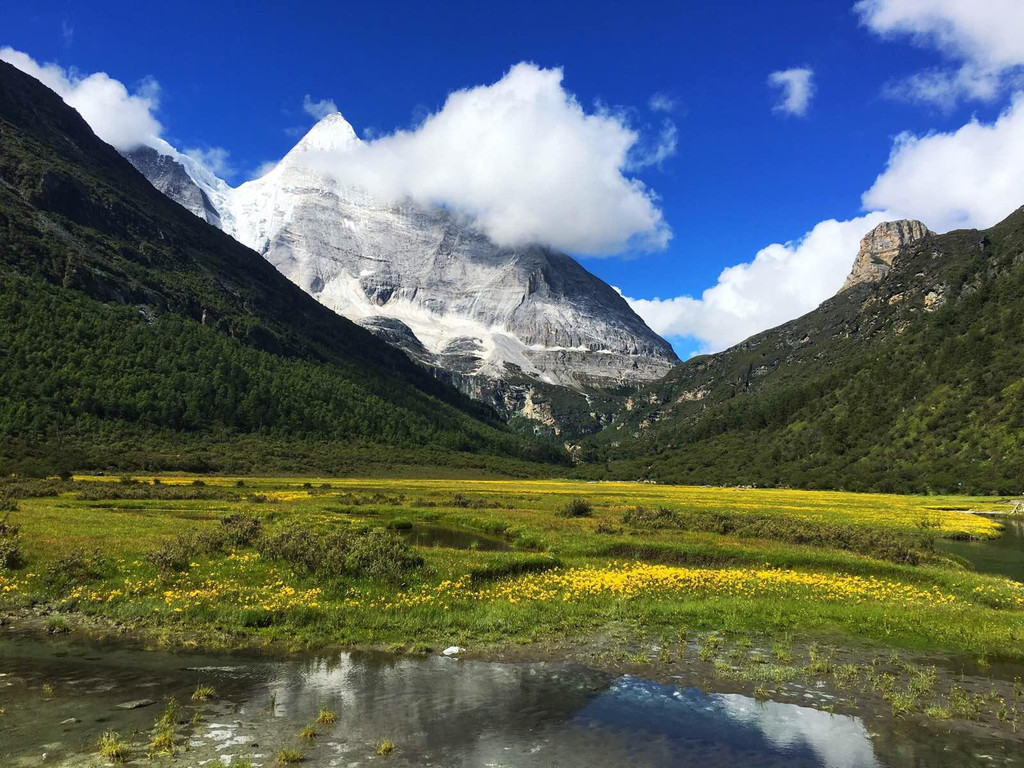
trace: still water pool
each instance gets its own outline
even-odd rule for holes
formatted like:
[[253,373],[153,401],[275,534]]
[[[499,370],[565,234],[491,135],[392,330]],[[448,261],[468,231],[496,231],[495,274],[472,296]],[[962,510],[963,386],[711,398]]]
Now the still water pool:
[[[103,731],[111,728],[133,741],[137,765],[150,765],[143,752],[166,695],[184,702],[183,722],[200,710],[203,722],[178,729],[189,749],[160,765],[217,766],[245,756],[255,765],[272,766],[280,749],[302,750],[306,766],[502,766],[586,768],[597,766],[699,766],[703,768],[849,768],[925,766],[1017,765],[1015,753],[997,743],[969,743],[952,735],[905,727],[876,713],[863,719],[796,705],[606,673],[567,662],[502,663],[433,657],[415,658],[366,653],[343,653],[287,659],[252,656],[179,654],[44,640],[10,634],[0,642],[0,766],[102,766],[94,745]],[[298,739],[300,728],[314,721],[322,705],[337,712],[337,724],[318,727],[320,735],[310,743]],[[194,705],[188,700],[200,681],[217,691],[209,703]],[[375,755],[374,744],[387,737],[397,748],[386,759]],[[119,703],[149,699],[157,703],[136,709],[121,709]]]

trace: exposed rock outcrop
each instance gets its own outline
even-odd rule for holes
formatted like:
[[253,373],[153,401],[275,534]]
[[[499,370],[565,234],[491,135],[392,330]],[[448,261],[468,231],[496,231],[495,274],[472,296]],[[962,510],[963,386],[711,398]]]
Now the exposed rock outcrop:
[[880,223],[862,239],[858,253],[851,271],[841,289],[842,291],[862,283],[874,283],[883,279],[891,271],[893,263],[901,248],[933,234],[922,222],[914,220],[899,220]]

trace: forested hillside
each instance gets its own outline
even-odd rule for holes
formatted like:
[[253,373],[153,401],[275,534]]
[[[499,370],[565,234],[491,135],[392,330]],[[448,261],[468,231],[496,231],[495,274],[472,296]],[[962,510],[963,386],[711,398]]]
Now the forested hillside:
[[398,455],[455,465],[498,466],[510,472],[545,472],[540,468],[515,461],[561,461],[558,449],[512,434],[486,409],[431,378],[400,353],[317,303],[257,255],[164,197],[115,150],[97,139],[79,115],[40,83],[0,61],[0,461],[5,469],[42,471],[94,467],[245,470],[304,468],[330,471],[348,456]]
[[587,476],[654,479],[671,482],[774,485],[910,492],[1019,493],[1024,485],[1024,208],[988,231],[960,231],[930,236],[901,250],[890,273],[878,282],[850,287],[802,318],[755,336],[723,353],[691,359],[642,392],[628,412],[584,448]]

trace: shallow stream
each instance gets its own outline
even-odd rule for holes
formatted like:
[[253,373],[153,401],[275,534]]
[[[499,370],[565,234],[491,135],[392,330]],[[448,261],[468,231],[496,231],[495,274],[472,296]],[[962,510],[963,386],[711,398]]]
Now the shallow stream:
[[1000,575],[1024,582],[1024,518],[1009,516],[992,516],[1005,527],[1001,538],[982,541],[961,541],[941,539],[936,542],[936,546],[942,550],[962,557],[970,561],[978,572]]
[[[280,658],[245,655],[179,654],[75,643],[65,639],[42,639],[2,628],[0,654],[0,766],[88,766],[105,764],[95,754],[101,732],[114,729],[134,744],[134,765],[227,766],[234,757],[250,757],[253,765],[272,766],[280,749],[302,750],[306,766],[560,766],[564,768],[606,766],[699,766],[703,768],[822,768],[1003,766],[1024,764],[1012,747],[995,739],[969,740],[954,734],[902,724],[879,712],[856,718],[802,706],[600,672],[569,662],[510,663],[359,653]],[[147,760],[144,748],[167,695],[183,702],[183,722],[199,710],[203,722],[179,728],[179,744],[189,747],[172,759]],[[314,721],[322,705],[337,713],[337,724],[317,727],[321,734],[310,743],[298,739],[300,728]],[[194,705],[189,699],[199,682],[216,690],[209,702]],[[374,744],[387,737],[397,746],[391,756],[377,757]],[[155,703],[132,710],[118,704],[147,699]]]

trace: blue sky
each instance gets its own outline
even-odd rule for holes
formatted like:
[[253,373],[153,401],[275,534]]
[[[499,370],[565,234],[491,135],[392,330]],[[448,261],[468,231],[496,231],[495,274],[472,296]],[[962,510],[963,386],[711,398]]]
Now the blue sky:
[[[149,77],[160,84],[159,118],[166,138],[177,147],[208,146],[226,148],[238,183],[264,162],[279,159],[314,120],[301,109],[304,95],[333,100],[357,131],[380,135],[411,126],[442,107],[450,91],[497,82],[509,68],[522,60],[565,71],[562,85],[589,111],[597,104],[624,109],[622,119],[653,143],[667,118],[677,127],[676,152],[661,163],[629,172],[657,195],[656,202],[674,236],[664,250],[583,260],[587,267],[634,299],[699,297],[727,267],[748,262],[767,245],[797,240],[824,219],[850,220],[863,214],[862,195],[884,170],[897,134],[953,133],[973,119],[990,126],[1012,103],[1015,87],[1004,83],[983,97],[955,95],[944,100],[894,95],[894,85],[918,73],[954,71],[979,58],[967,42],[931,28],[897,0],[873,0],[879,13],[905,14],[886,35],[868,25],[850,0],[735,1],[712,3],[346,3],[173,3],[156,7],[137,2],[48,3],[0,2],[0,44],[82,73],[105,72],[132,90]],[[772,108],[780,94],[767,83],[770,73],[795,67],[813,69],[814,94],[805,115],[788,115]],[[683,354],[736,339],[655,318]],[[955,0],[935,0],[953,31],[976,20]],[[1000,76],[1020,72],[1012,50],[999,62],[986,64]],[[739,326],[733,335],[780,319],[776,309]],[[648,101],[658,93],[675,103],[671,112],[652,112]],[[1014,16],[1024,15],[1024,5],[989,0]],[[814,295],[796,309],[805,310],[825,297]]]

